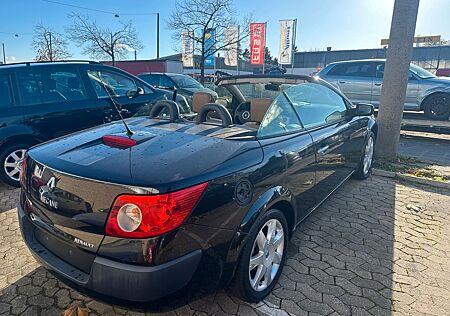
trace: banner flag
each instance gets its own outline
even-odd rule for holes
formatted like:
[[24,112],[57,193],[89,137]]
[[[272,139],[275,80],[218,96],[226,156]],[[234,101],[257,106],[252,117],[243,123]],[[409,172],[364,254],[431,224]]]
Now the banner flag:
[[[207,29],[205,33],[205,53],[207,53],[211,50],[214,49],[215,39],[215,29],[211,28],[212,29]],[[213,54],[205,58],[204,63],[207,66],[214,66],[215,60],[215,55]]]
[[182,58],[183,66],[188,67],[193,67],[194,65],[194,39],[193,41],[194,33],[192,32],[183,32],[181,33],[182,47]]
[[238,51],[239,31],[239,27],[237,26],[228,26],[224,31],[224,43],[232,43],[224,49],[224,61],[225,65],[232,66],[237,66],[238,60]]
[[265,23],[250,23],[250,60],[251,64],[255,64],[262,65],[264,64],[265,37]]
[[295,43],[296,25],[296,20],[280,20],[280,38],[279,59],[278,57],[279,64],[292,64],[293,58],[293,52]]

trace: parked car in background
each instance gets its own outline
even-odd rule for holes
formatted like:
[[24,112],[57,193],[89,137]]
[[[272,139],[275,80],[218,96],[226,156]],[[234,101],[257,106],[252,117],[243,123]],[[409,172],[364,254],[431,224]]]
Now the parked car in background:
[[[18,186],[19,182],[21,161],[28,148],[38,143],[77,131],[119,119],[119,114],[112,106],[109,96],[104,87],[106,85],[110,94],[120,103],[122,117],[129,117],[136,113],[142,106],[164,99],[170,99],[173,93],[163,90],[155,89],[140,79],[116,68],[93,62],[55,62],[51,63],[32,63],[8,64],[0,66],[0,180],[8,184]],[[126,95],[130,93],[139,93],[138,97],[131,99]]]
[[142,73],[137,76],[149,84],[157,88],[172,90],[177,89],[178,93],[186,97],[189,103],[191,103],[194,93],[199,92],[204,92],[208,93],[212,95],[214,100],[217,98],[217,93],[209,88],[205,88],[202,84],[188,75],[172,73]]
[[450,68],[441,68],[436,70],[436,76],[450,77]]
[[[359,103],[363,102],[370,103],[377,107],[379,106],[384,73],[385,60],[375,59],[368,60],[357,60],[338,62],[329,64],[317,74],[317,76],[331,83],[340,89],[352,102]],[[438,77],[424,69],[415,65],[411,64],[410,68],[404,109],[412,111],[423,111],[428,118],[438,120],[447,120],[450,116],[450,78]]]
[[[372,106],[366,104],[354,105],[334,87],[320,79],[291,75],[251,75],[220,78],[217,84],[230,92],[230,107],[208,102],[208,98],[193,97],[196,117],[181,115],[176,104],[170,101],[157,102],[148,113],[125,120],[127,127],[121,122],[117,122],[48,142],[30,150],[23,166],[22,187],[18,209],[19,224],[26,244],[37,260],[67,283],[89,293],[96,292],[110,297],[133,301],[155,300],[180,290],[196,278],[196,284],[215,287],[232,283],[236,293],[246,300],[254,302],[264,299],[276,285],[286,261],[289,240],[300,223],[346,180],[351,176],[363,180],[370,174],[377,129]],[[249,115],[245,123],[241,121],[239,112],[249,106]]]

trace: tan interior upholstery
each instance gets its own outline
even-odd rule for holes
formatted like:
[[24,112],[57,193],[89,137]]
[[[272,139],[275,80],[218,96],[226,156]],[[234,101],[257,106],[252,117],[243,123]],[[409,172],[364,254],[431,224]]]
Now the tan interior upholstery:
[[252,99],[250,105],[250,121],[255,122],[260,124],[263,119],[265,114],[270,106],[272,102],[272,100],[268,98],[263,98],[259,99]]
[[203,105],[213,102],[213,99],[211,94],[203,92],[197,92],[193,94],[192,105],[192,111],[198,113]]

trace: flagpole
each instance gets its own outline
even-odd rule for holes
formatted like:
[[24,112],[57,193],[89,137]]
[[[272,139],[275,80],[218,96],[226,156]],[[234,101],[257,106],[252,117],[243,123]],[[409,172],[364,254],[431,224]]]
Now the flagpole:
[[265,52],[266,44],[266,34],[267,26],[267,22],[265,22],[264,25],[265,25],[264,28],[264,39],[263,56],[263,65],[262,72],[264,75],[265,71],[265,56],[266,50]]
[[292,75],[294,72],[295,53],[296,38],[297,20],[298,19],[294,19],[294,30],[292,48],[291,72]]

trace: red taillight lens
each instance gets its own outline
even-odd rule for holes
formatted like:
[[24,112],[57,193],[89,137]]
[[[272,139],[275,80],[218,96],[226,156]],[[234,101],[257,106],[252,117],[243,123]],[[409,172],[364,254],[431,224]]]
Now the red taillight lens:
[[26,157],[27,159],[26,154],[22,160],[21,165],[20,182],[23,187],[24,185],[26,170]]
[[134,146],[137,144],[136,140],[132,139],[128,137],[113,135],[106,135],[102,137],[103,144],[116,148],[123,149],[129,148]]
[[172,230],[180,226],[190,213],[197,203],[206,187],[208,183],[204,183],[175,192],[159,195],[122,195],[117,197],[110,212],[105,229],[107,235],[111,236],[129,238],[147,238],[157,236]]

